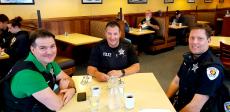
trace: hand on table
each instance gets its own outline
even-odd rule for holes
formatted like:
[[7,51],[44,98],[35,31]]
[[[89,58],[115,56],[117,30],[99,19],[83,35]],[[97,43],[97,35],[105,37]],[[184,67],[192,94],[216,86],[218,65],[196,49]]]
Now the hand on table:
[[121,70],[112,70],[107,73],[109,76],[113,76],[120,77],[122,76],[122,74]]
[[67,88],[69,89],[64,89],[59,92],[65,95],[63,97],[64,104],[67,104],[71,99],[76,92],[77,91],[73,88]]

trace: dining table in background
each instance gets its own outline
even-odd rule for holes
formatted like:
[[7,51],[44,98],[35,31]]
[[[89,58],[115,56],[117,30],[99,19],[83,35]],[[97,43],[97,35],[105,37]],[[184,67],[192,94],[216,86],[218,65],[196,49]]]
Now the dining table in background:
[[[121,78],[122,81],[124,81],[124,93],[131,93],[134,95],[135,101],[135,106],[134,108],[129,110],[125,109],[124,105],[120,108],[121,109],[116,111],[121,112],[135,112],[147,110],[157,110],[154,112],[159,112],[160,110],[166,112],[176,112],[174,108],[169,100],[166,95],[164,91],[155,77],[153,73],[134,73],[136,74],[129,75]],[[76,88],[78,93],[81,92],[86,92],[87,96],[86,101],[78,102],[77,101],[77,95],[76,93],[73,97],[59,112],[90,112],[91,108],[89,99],[90,99],[91,94],[90,89],[92,86],[99,86],[101,89],[99,108],[98,112],[109,112],[108,105],[108,93],[109,91],[108,86],[106,82],[99,82],[97,81],[93,78],[89,78],[89,79],[88,83],[82,84],[82,80],[87,76],[83,75],[85,76],[73,76],[72,79],[74,80]]]
[[230,37],[218,36],[211,36],[211,42],[209,44],[210,47],[214,49],[219,50],[220,46],[220,42],[222,42],[226,44],[230,45]]
[[128,33],[132,35],[139,36],[148,34],[152,34],[156,32],[155,31],[146,29],[132,28],[130,28],[130,31]]
[[88,35],[76,33],[72,33],[74,34],[60,35],[56,35],[55,39],[62,42],[70,44],[76,46],[84,45],[89,44],[96,43],[102,40],[102,38],[100,38]]
[[188,28],[188,26],[182,25],[183,26],[175,25],[169,25],[169,28],[172,29],[181,29]]
[[[76,57],[86,57],[84,52],[87,51],[88,48],[92,48],[93,45],[104,39],[84,34],[76,33],[71,33],[73,34],[68,34],[56,35],[55,38],[57,41],[58,50],[58,54],[64,56],[71,58]],[[78,54],[76,54],[80,56],[75,56],[77,55],[72,53],[74,52],[78,52]],[[72,51],[76,48],[77,48],[77,51]],[[78,60],[83,60],[79,58]],[[79,53],[80,52],[82,53]]]
[[210,22],[208,21],[197,21],[197,24],[210,24]]

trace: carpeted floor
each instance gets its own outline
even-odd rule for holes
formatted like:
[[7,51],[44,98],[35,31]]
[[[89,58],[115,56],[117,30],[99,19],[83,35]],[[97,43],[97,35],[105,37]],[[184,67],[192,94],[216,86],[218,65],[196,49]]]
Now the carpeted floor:
[[[182,56],[184,52],[188,51],[188,47],[186,46],[177,46],[172,50],[166,51],[158,54],[152,55],[142,54],[139,56],[141,67],[140,73],[141,72],[152,72],[158,80],[164,90],[166,90],[173,77],[174,77],[178,70],[180,65],[182,62]],[[87,64],[85,63],[83,64],[78,64],[77,67],[77,71],[75,75],[82,75],[86,74],[86,70]]]

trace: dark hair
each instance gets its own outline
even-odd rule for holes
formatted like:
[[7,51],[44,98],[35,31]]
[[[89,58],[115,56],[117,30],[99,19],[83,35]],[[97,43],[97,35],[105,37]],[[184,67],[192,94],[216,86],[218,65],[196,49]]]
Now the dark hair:
[[207,38],[210,38],[212,34],[212,30],[209,25],[205,24],[198,24],[194,25],[192,28],[191,26],[191,30],[197,29],[201,29],[205,30],[205,35],[206,33]]
[[36,30],[30,34],[29,41],[29,45],[31,46],[35,46],[35,42],[37,38],[50,38],[50,37],[54,39],[55,39],[55,35],[54,35],[50,32],[46,30],[42,29],[37,29],[39,30]]
[[176,13],[175,11],[176,15],[181,14],[181,11],[177,10],[176,9]]
[[120,26],[118,22],[114,21],[110,21],[106,24],[106,28],[109,27],[118,27],[120,31]]
[[8,22],[9,20],[9,18],[4,14],[0,14],[0,22]]
[[10,23],[14,28],[16,26],[21,27],[21,22],[23,19],[19,16],[17,17],[13,18],[15,19],[10,20],[9,24]]

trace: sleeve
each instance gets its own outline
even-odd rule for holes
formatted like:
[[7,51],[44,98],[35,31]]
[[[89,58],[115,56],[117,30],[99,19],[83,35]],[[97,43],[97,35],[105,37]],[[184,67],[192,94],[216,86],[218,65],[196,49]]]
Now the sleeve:
[[89,59],[88,64],[90,66],[98,67],[99,65],[100,55],[99,57],[100,53],[99,46],[98,45],[96,46],[92,49]]
[[200,82],[198,82],[199,86],[198,84],[198,88],[196,92],[196,93],[210,96],[216,95],[215,94],[218,88],[220,88],[221,85],[223,80],[223,76],[224,76],[222,67],[221,67],[217,65],[213,65],[211,66],[206,67],[200,72],[202,73],[198,74],[202,76],[200,80]]
[[183,61],[177,73],[177,75],[180,79],[181,77],[181,76],[183,73],[185,69],[184,64],[186,63]]
[[158,22],[153,18],[151,18],[151,24],[154,25],[158,25],[159,26]]
[[185,19],[182,15],[180,18],[180,21],[178,21],[184,25],[185,25]]
[[30,70],[25,70],[18,72],[13,78],[11,84],[11,89],[14,96],[19,98],[31,96],[31,95],[48,87],[48,85],[45,80],[43,76],[37,72]]
[[130,45],[129,43],[128,50],[128,63],[131,67],[132,64],[139,63],[138,57],[136,53],[135,52],[134,48],[131,43]]
[[29,51],[29,50],[28,46],[29,47],[28,43],[29,39],[28,41],[29,36],[28,33],[22,33],[16,37],[16,40],[12,47],[6,49],[6,52],[11,56],[17,60],[21,58],[23,58],[27,56]]
[[145,20],[145,19],[146,18],[142,19],[141,24],[144,24]]
[[54,73],[56,77],[59,73],[60,73],[62,69],[60,67],[56,62],[52,62],[52,65],[54,69]]

